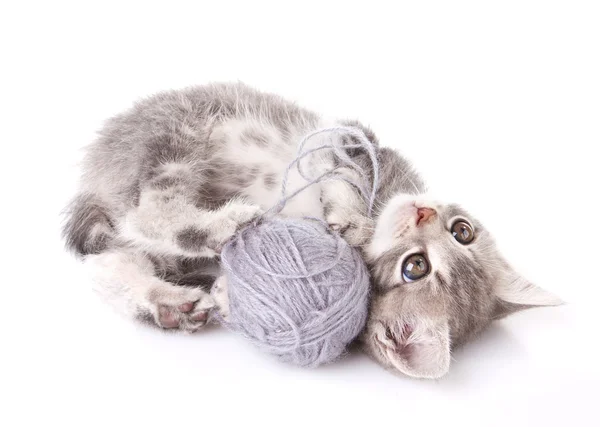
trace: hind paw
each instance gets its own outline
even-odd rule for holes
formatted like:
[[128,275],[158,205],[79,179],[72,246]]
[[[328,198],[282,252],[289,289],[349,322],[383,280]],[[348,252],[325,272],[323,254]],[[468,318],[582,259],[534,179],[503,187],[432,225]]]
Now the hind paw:
[[159,327],[166,329],[177,329],[188,332],[195,332],[206,324],[209,318],[209,313],[215,304],[213,298],[201,289],[170,286],[171,289],[162,288],[158,292],[156,289],[148,295],[151,302],[151,310],[154,321]]

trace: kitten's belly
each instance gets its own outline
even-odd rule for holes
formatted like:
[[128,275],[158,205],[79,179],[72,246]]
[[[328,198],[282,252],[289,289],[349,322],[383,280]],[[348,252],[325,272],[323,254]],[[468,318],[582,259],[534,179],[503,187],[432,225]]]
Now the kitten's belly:
[[[282,183],[286,170],[297,154],[297,143],[308,130],[296,130],[285,136],[274,126],[252,120],[230,120],[215,128],[211,137],[212,142],[219,147],[214,160],[218,182],[214,183],[225,193],[241,195],[266,210],[276,205],[282,199]],[[296,217],[308,216],[323,218],[323,205],[321,201],[321,186],[315,183],[291,199],[287,203],[281,214]],[[286,194],[290,194],[307,183],[294,166],[289,173],[286,186]]]

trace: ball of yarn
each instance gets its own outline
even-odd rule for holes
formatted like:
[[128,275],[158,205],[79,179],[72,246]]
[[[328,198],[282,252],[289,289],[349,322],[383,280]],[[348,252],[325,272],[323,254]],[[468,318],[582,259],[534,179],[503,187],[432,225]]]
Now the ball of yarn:
[[252,225],[238,233],[223,249],[221,259],[227,278],[230,314],[227,320],[228,327],[240,332],[262,349],[275,355],[283,361],[302,366],[315,366],[333,361],[343,353],[350,342],[360,333],[366,322],[368,307],[369,277],[367,268],[359,252],[347,244],[338,234],[331,232],[321,222],[305,219],[270,218],[256,225]]

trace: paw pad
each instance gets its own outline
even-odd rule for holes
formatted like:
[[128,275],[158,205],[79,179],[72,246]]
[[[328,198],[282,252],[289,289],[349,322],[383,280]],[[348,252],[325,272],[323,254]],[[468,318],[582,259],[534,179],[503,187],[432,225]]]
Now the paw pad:
[[198,308],[194,302],[186,302],[175,307],[165,306],[166,305],[159,306],[157,320],[157,324],[164,329],[170,329],[179,328],[179,329],[191,332],[195,331],[204,325],[207,321],[209,316],[207,308]]

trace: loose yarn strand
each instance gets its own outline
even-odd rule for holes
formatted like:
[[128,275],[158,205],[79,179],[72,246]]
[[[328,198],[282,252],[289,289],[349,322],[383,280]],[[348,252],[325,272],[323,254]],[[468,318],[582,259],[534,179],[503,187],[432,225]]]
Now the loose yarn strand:
[[[374,147],[362,131],[355,128],[339,126],[317,130],[305,135],[299,144],[297,157],[289,164],[284,173],[281,188],[281,197],[278,203],[262,215],[275,215],[281,212],[289,200],[313,185],[320,182],[329,177],[336,176],[337,166],[330,170],[324,172],[315,178],[311,179],[303,172],[300,163],[306,157],[316,152],[330,148],[343,165],[349,167],[357,172],[364,182],[369,182],[363,169],[347,155],[346,150],[361,148],[367,151],[372,165],[373,173],[372,187],[369,191],[362,185],[347,178],[337,175],[336,179],[344,181],[357,188],[366,202],[368,215],[371,216],[379,183],[379,175],[377,155]],[[318,146],[304,151],[305,145],[314,137],[324,133],[346,133],[358,139],[359,143],[342,146],[331,143]],[[302,177],[308,182],[291,193],[286,195],[290,172],[295,166]]]

